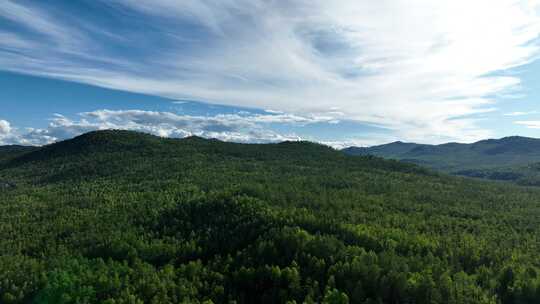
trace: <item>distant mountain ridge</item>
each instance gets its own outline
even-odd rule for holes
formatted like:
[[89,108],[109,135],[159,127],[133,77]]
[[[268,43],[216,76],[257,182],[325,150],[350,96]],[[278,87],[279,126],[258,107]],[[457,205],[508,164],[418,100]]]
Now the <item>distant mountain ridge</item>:
[[540,171],[536,170],[540,161],[540,139],[516,136],[512,136],[499,139],[488,139],[469,144],[451,143],[436,145],[396,142],[370,147],[351,147],[341,150],[350,155],[371,155],[413,163],[449,173],[484,178],[504,180],[516,180],[535,177],[540,181]]

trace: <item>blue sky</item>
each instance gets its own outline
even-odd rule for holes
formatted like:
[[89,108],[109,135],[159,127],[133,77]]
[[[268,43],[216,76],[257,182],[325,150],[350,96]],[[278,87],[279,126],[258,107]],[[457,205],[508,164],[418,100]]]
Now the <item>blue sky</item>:
[[372,145],[396,140],[435,143],[452,141],[469,142],[486,138],[519,135],[537,137],[540,129],[540,64],[539,60],[540,2],[532,0],[458,1],[400,0],[370,1],[268,1],[226,0],[220,1],[122,0],[100,1],[7,1],[0,2],[0,144],[46,144],[92,130],[110,128],[132,129],[172,137],[196,135],[241,142],[267,142],[302,139],[317,141],[339,147],[351,145]]

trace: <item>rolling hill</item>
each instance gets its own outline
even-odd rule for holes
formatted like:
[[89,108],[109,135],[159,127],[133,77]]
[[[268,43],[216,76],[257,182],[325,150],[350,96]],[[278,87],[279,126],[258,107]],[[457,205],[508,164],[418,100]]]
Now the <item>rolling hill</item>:
[[432,145],[398,142],[365,148],[353,147],[347,148],[342,151],[351,155],[371,155],[413,163],[449,173],[474,177],[513,181],[525,185],[535,185],[540,184],[540,173],[537,169],[540,162],[540,139],[514,136],[500,139],[489,139],[470,144],[450,143],[438,145]]
[[0,146],[0,160],[4,160],[9,158],[13,158],[24,153],[33,151],[38,149],[37,147],[27,146],[13,145],[10,145],[6,146]]
[[415,165],[371,156],[350,156],[328,147],[308,142],[285,142],[277,144],[237,144],[199,138],[167,139],[134,132],[109,130],[88,133],[72,139],[39,148],[6,152],[7,157],[0,159],[0,181],[13,186],[0,188],[0,303],[427,303],[538,303],[540,298],[540,190],[439,174]]

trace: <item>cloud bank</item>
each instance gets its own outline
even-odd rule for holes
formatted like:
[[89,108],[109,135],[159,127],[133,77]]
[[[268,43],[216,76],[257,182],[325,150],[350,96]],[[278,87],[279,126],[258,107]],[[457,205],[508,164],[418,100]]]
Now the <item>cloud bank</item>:
[[262,143],[279,142],[289,140],[297,140],[301,138],[293,134],[284,134],[273,131],[269,126],[273,124],[282,124],[299,126],[323,122],[331,122],[331,118],[315,116],[301,116],[290,114],[257,114],[251,113],[223,114],[212,116],[181,115],[169,112],[162,112],[135,110],[98,110],[96,111],[80,113],[77,118],[69,118],[59,114],[50,119],[50,123],[46,128],[38,129],[31,128],[21,129],[11,127],[9,122],[0,119],[0,144],[43,145],[70,138],[93,130],[117,129],[141,131],[163,137],[181,138],[194,135],[209,138],[213,138],[221,140],[245,143]]
[[[392,129],[399,138],[411,141],[436,142],[452,140],[471,141],[490,136],[490,131],[478,127],[475,115],[495,110],[497,96],[520,90],[520,78],[503,71],[529,63],[537,57],[540,28],[540,2],[531,0],[458,0],[436,1],[427,0],[339,1],[186,0],[182,1],[157,0],[150,2],[131,0],[94,2],[99,11],[75,18],[69,12],[45,3],[31,3],[7,0],[0,5],[0,16],[18,30],[0,30],[0,69],[64,79],[112,88],[176,98],[188,98],[217,103],[356,120]],[[165,124],[174,124],[164,117]]]

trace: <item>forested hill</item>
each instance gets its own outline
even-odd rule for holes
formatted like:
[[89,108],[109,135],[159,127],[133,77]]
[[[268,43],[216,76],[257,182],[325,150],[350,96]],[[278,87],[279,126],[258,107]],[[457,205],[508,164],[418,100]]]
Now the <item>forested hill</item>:
[[441,175],[413,165],[369,156],[349,156],[325,146],[307,142],[288,142],[264,145],[228,143],[194,137],[183,139],[166,139],[129,131],[98,131],[40,148],[0,149],[0,196],[0,303],[538,303],[540,299],[540,190],[477,181]]
[[398,142],[365,148],[355,147],[345,148],[344,152],[350,155],[371,155],[413,163],[454,174],[502,180],[511,180],[523,184],[540,185],[540,172],[535,164],[540,163],[540,139],[514,136],[500,139],[489,139],[470,144],[450,143],[438,145],[432,145]]
[[30,152],[38,149],[37,147],[27,146],[13,145],[9,145],[7,146],[0,146],[0,161],[2,160],[6,160],[10,158],[14,158],[27,152]]

